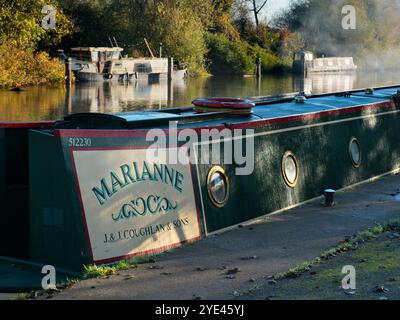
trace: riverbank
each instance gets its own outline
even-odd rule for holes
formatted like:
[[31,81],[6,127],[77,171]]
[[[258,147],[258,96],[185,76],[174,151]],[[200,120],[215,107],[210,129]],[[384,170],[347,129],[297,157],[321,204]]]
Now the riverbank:
[[[319,201],[262,220],[255,224],[243,227],[224,234],[210,237],[198,243],[157,256],[152,263],[140,264],[136,268],[122,271],[100,278],[89,279],[76,283],[72,287],[52,295],[54,299],[226,299],[243,298],[257,284],[270,279],[274,275],[285,272],[298,265],[311,260],[362,230],[375,227],[379,224],[383,225],[388,221],[399,218],[400,203],[397,194],[400,182],[400,175],[386,177],[376,182],[352,189],[337,195],[338,206],[329,209],[322,207]],[[382,256],[390,254],[384,245],[376,246],[376,251]],[[372,256],[365,261],[365,267],[376,267]],[[376,280],[377,285],[387,285]]]
[[16,46],[6,42],[0,44],[0,89],[11,89],[18,90],[24,87],[35,86],[45,84],[58,84],[65,81],[65,69],[63,63],[58,59],[50,57],[47,53],[43,52],[34,53],[33,51],[20,49]]

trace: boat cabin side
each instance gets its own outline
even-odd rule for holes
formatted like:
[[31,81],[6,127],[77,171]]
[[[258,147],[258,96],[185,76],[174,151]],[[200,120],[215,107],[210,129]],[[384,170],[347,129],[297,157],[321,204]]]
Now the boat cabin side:
[[312,52],[308,51],[301,51],[295,53],[293,57],[293,68],[296,73],[318,73],[341,72],[353,72],[357,70],[357,66],[354,61],[353,57],[326,57],[316,58]]
[[75,73],[86,74],[95,74],[106,75],[110,79],[114,75],[127,75],[131,76],[135,74],[150,74],[159,73],[157,74],[167,73],[168,69],[168,58],[134,58],[122,57],[123,48],[118,47],[110,48],[98,48],[90,47],[88,48],[72,48],[72,68]]
[[73,71],[79,71],[84,70],[88,73],[93,67],[95,72],[104,73],[106,66],[114,61],[120,61],[123,49],[123,48],[116,47],[112,48],[105,48],[83,47],[76,48],[72,48],[70,57],[72,58],[73,65],[72,67]]

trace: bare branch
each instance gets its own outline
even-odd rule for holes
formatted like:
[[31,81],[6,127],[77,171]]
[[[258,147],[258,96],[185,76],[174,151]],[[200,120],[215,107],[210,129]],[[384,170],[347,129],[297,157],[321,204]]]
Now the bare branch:
[[251,4],[251,9],[248,10],[254,13],[255,22],[257,27],[258,27],[259,23],[259,15],[261,11],[265,6],[268,2],[268,0],[243,0]]
[[263,9],[266,4],[267,4],[268,0],[265,0],[263,4],[257,9],[257,13],[258,13]]

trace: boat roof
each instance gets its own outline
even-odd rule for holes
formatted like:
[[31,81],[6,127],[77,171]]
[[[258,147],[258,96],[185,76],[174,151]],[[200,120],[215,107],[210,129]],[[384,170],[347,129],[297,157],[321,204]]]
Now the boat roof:
[[68,121],[81,121],[89,123],[93,120],[104,121],[111,121],[115,123],[120,123],[127,128],[142,128],[161,127],[168,126],[169,121],[176,121],[179,128],[190,127],[221,126],[237,125],[245,123],[250,125],[258,121],[266,122],[283,121],[295,121],[300,117],[304,117],[322,114],[337,113],[345,112],[354,108],[353,110],[362,107],[375,106],[380,104],[389,102],[394,94],[398,94],[400,89],[400,85],[391,87],[379,88],[374,90],[373,94],[369,94],[363,89],[345,93],[334,93],[309,96],[304,103],[297,103],[294,96],[254,98],[253,100],[256,104],[251,115],[234,116],[221,112],[200,114],[195,112],[194,107],[184,108],[164,109],[156,111],[147,111],[108,114],[95,114],[91,113],[70,115],[64,119]]
[[72,51],[83,51],[88,52],[86,51],[95,52],[122,52],[124,49],[120,47],[74,47],[76,48],[71,48]]

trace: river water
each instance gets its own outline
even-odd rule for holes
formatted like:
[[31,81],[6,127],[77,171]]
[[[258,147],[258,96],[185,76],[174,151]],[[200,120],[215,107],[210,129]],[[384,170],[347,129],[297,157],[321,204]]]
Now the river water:
[[44,86],[28,88],[19,93],[0,90],[0,121],[31,121],[61,119],[67,114],[85,112],[114,112],[173,107],[190,106],[193,99],[200,97],[218,96],[223,97],[249,97],[270,95],[303,91],[317,93],[342,91],[367,87],[400,84],[400,72],[383,73],[373,72],[365,72],[356,74],[326,75],[313,75],[305,79],[290,75],[278,75],[264,76],[259,84],[254,77],[224,77],[190,78],[173,82],[173,86],[168,86],[168,82],[164,80],[153,82],[138,82],[129,84],[117,83],[81,83],[73,85],[69,91],[64,86],[52,87]]

